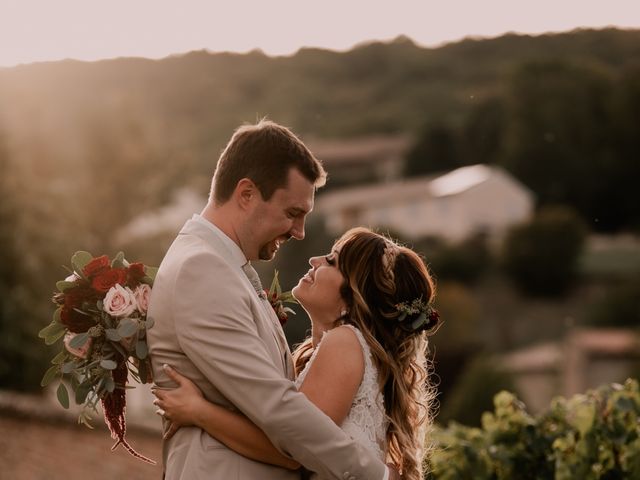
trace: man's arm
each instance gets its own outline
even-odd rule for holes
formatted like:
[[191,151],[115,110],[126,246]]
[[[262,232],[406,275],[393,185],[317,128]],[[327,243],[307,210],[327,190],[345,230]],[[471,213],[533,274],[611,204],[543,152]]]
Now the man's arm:
[[371,453],[351,439],[324,414],[310,403],[276,367],[263,340],[259,336],[251,308],[250,294],[241,276],[221,258],[206,251],[186,259],[177,278],[173,308],[178,340],[184,352],[194,364],[221,393],[263,431],[279,450],[291,456],[310,469],[330,478],[382,479],[385,473],[384,464]]
[[174,389],[156,389],[152,392],[158,397],[153,403],[161,408],[156,413],[161,413],[163,417],[169,421],[169,427],[163,436],[163,440],[168,440],[182,427],[195,425],[237,453],[253,460],[294,470],[300,468],[300,464],[294,460],[284,455],[275,448],[267,436],[243,414],[231,411],[207,400],[199,389],[192,381],[166,364],[163,371],[179,386]]

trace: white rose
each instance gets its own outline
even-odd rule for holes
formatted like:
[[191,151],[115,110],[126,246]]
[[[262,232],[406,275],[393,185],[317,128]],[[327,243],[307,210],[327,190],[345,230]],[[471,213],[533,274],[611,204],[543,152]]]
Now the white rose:
[[150,296],[151,292],[151,287],[146,284],[141,284],[135,289],[134,294],[139,312],[145,315],[148,309]]
[[65,348],[73,355],[82,359],[86,359],[89,350],[91,346],[93,340],[89,337],[86,342],[82,346],[78,348],[74,348],[69,345],[71,341],[77,334],[71,332],[67,332],[63,340]]
[[119,284],[117,284],[108,291],[103,301],[103,308],[105,312],[114,317],[126,317],[131,315],[136,310],[137,304],[136,299],[132,291],[127,287],[123,287]]

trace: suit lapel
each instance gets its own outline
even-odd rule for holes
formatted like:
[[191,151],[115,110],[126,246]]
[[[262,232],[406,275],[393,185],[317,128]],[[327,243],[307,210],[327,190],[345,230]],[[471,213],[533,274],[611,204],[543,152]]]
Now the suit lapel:
[[287,378],[293,379],[294,373],[293,364],[290,350],[283,331],[276,314],[268,301],[260,299],[252,285],[240,266],[236,265],[232,254],[219,236],[210,229],[196,221],[192,220],[188,220],[180,231],[180,234],[189,235],[194,235],[202,239],[228,263],[238,271],[238,275],[242,276],[246,281],[247,290],[251,293],[252,302],[257,302],[258,306],[256,310],[262,312],[261,319],[256,318],[255,322],[261,321],[271,333],[274,342],[279,352],[279,363],[275,363],[282,366],[283,372]]
[[281,354],[281,358],[283,363],[283,367],[287,377],[293,380],[294,376],[293,362],[290,350],[282,327],[278,318],[269,301],[265,299],[266,300],[260,300],[267,311],[274,336],[278,343]]

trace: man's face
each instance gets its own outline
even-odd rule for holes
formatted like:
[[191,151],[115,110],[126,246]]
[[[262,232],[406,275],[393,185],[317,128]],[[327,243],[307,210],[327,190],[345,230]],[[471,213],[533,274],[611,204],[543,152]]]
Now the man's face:
[[304,226],[306,215],[313,209],[315,186],[308,180],[295,168],[291,168],[288,173],[288,181],[285,188],[277,189],[268,201],[264,201],[259,194],[254,208],[250,214],[247,223],[248,238],[245,239],[245,254],[249,260],[271,260],[275,255],[281,244],[292,238],[302,240],[305,235]]

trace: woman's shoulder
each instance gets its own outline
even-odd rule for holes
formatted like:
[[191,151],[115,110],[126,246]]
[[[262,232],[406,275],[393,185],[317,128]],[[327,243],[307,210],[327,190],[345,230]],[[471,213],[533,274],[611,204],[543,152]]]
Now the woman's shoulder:
[[[331,359],[339,361],[345,368],[351,369],[361,373],[364,369],[364,356],[363,347],[361,341],[357,336],[361,333],[356,328],[350,325],[342,325],[325,332],[320,343],[316,349],[315,356],[320,357],[326,360]],[[318,361],[323,361],[319,357]]]
[[361,334],[359,329],[353,325],[349,324],[343,324],[333,328],[324,333],[323,339],[328,338],[334,337],[339,339],[342,341],[358,341],[358,335]]
[[351,344],[354,348],[356,344],[360,346],[363,353],[369,353],[369,347],[367,342],[363,334],[359,328],[354,325],[350,324],[343,324],[331,330],[330,332],[335,332],[334,335],[337,335],[340,341]]

